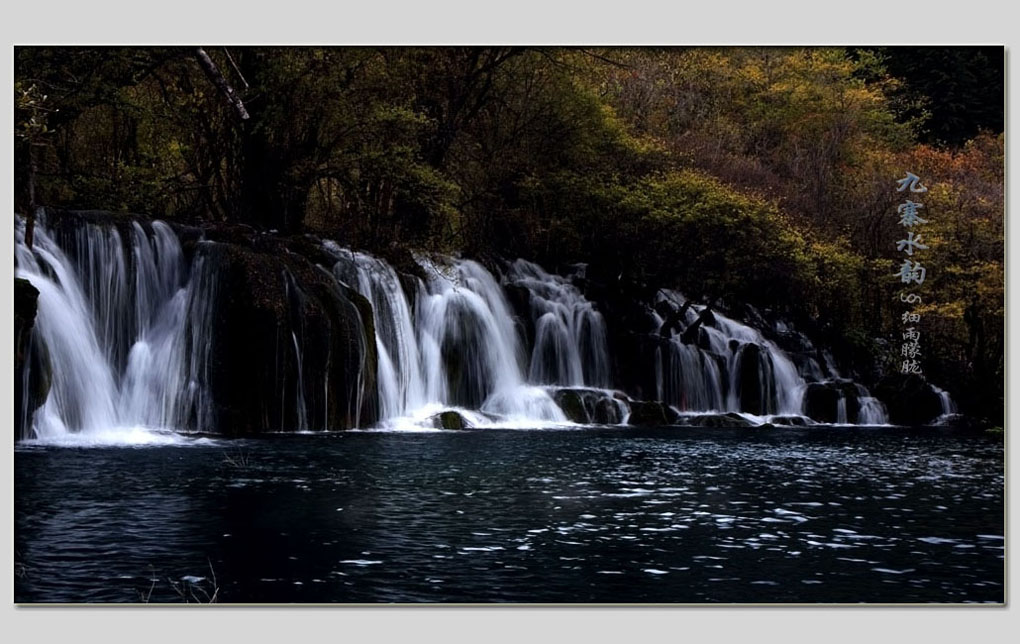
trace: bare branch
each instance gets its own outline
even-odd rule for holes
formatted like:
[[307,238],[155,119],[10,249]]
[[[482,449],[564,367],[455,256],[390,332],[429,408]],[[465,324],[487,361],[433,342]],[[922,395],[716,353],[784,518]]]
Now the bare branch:
[[223,51],[226,56],[232,67],[244,85],[245,89],[249,89],[250,86],[244,77],[240,70],[238,66],[230,54],[228,49],[224,46]]

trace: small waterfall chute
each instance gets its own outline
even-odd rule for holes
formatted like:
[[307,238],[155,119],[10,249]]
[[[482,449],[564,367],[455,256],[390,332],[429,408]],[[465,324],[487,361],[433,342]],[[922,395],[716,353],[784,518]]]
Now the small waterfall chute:
[[529,382],[567,386],[609,387],[611,383],[610,366],[604,318],[592,303],[565,277],[548,273],[538,265],[519,258],[510,264],[504,279],[508,283],[527,290],[535,334],[535,338],[529,361]]

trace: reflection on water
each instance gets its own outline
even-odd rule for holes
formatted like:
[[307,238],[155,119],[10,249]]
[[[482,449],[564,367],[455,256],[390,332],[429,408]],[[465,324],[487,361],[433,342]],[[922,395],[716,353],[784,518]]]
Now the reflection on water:
[[151,589],[151,601],[180,601],[171,581],[216,579],[221,602],[998,602],[1004,601],[1003,456],[1001,439],[954,435],[944,430],[845,429],[680,430],[599,429],[585,430],[351,433],[322,436],[277,436],[255,441],[222,441],[126,448],[18,447],[15,456],[15,599],[20,602],[130,602]]

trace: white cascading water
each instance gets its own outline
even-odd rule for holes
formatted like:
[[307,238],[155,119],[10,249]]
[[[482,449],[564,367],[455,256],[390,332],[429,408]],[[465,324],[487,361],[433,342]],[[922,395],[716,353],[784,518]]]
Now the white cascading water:
[[[428,280],[406,278],[403,283],[394,269],[380,258],[339,248],[334,242],[324,243],[337,259],[334,274],[370,299],[376,314],[376,340],[379,357],[379,398],[384,426],[429,426],[431,416],[444,409],[457,409],[471,424],[489,426],[514,421],[530,423],[563,422],[564,415],[548,394],[557,387],[584,387],[607,392],[612,379],[604,322],[597,310],[565,277],[549,274],[537,265],[520,259],[509,265],[504,278],[506,284],[526,289],[535,332],[531,351],[522,346],[505,293],[490,272],[473,261],[446,258],[436,261],[418,258]],[[806,382],[786,353],[755,329],[714,312],[714,323],[704,326],[708,348],[683,343],[675,331],[664,349],[657,350],[656,381],[658,398],[684,411],[742,411],[739,375],[747,346],[757,346],[759,398],[764,404],[764,415],[800,415]],[[884,406],[860,387],[858,423],[883,424],[886,419]],[[678,308],[685,302],[681,293],[663,290],[658,296]],[[694,305],[685,312],[684,326],[694,323],[704,307]],[[847,400],[842,400],[838,421],[847,422]]]
[[[707,351],[696,345],[682,343],[679,332],[673,329],[665,350],[659,348],[656,379],[660,399],[685,411],[741,411],[739,377],[742,357],[748,345],[758,345],[762,357],[757,368],[762,389],[759,395],[765,406],[765,414],[800,414],[806,382],[786,354],[758,331],[713,311],[714,324],[701,327],[707,335],[709,346]],[[683,295],[673,290],[661,290],[658,297],[679,310],[686,301]],[[685,328],[697,321],[704,307],[692,304],[683,315]],[[660,329],[664,321],[660,315],[654,314]]]
[[957,407],[955,403],[948,392],[934,385],[929,385],[931,388],[939,397],[941,405],[941,414],[934,422],[937,424],[941,424],[947,420],[951,416],[957,413]]
[[471,260],[442,259],[439,263],[420,258],[419,262],[427,275],[427,281],[413,280],[415,293],[407,294],[393,268],[378,258],[340,248],[330,241],[324,245],[337,259],[334,274],[370,300],[376,313],[376,340],[379,358],[379,392],[381,415],[386,426],[399,427],[427,426],[431,416],[445,409],[455,409],[474,426],[507,423],[564,423],[566,417],[544,389],[528,384],[522,370],[524,358],[508,303],[500,286],[486,269]]
[[32,438],[57,442],[148,442],[174,439],[147,431],[151,429],[183,429],[212,430],[209,397],[205,374],[208,338],[204,337],[215,296],[214,283],[206,264],[208,258],[199,250],[190,268],[185,264],[177,236],[164,222],[152,222],[150,233],[136,222],[125,240],[116,227],[82,222],[64,251],[47,225],[41,210],[35,225],[33,248],[25,244],[25,221],[16,222],[15,277],[27,279],[40,292],[32,341],[44,348],[53,378],[47,398],[28,423]]
[[[510,309],[502,289],[490,273],[479,264],[470,260],[454,260],[447,266],[426,263],[426,268],[431,270],[427,294],[418,297],[417,306],[422,352],[434,373],[428,391],[431,399],[470,405],[481,401],[480,410],[511,420],[562,422],[566,420],[561,410],[543,389],[526,383],[522,371],[523,353]],[[438,368],[446,368],[446,377],[442,378]]]
[[396,271],[384,261],[368,254],[343,250],[331,241],[326,241],[325,246],[338,260],[333,269],[337,278],[354,288],[371,302],[374,314],[378,360],[378,380],[381,418],[398,417],[425,406],[427,402],[425,372],[421,359],[409,302]]
[[506,281],[510,284],[526,288],[530,295],[530,305],[535,333],[528,372],[529,381],[536,384],[580,386],[603,388],[611,386],[610,362],[603,317],[575,286],[562,276],[549,274],[538,265],[519,258],[511,264],[506,274]]
[[855,383],[858,396],[858,413],[857,424],[873,426],[888,424],[888,413],[885,405],[878,399],[870,395],[870,392],[864,386]]
[[836,423],[844,425],[848,424],[847,401],[845,394],[840,390],[837,405],[837,418]]
[[[758,395],[765,404],[764,415],[801,415],[807,382],[822,382],[826,372],[834,380],[842,380],[830,352],[821,352],[824,368],[813,358],[807,358],[800,370],[779,347],[763,337],[759,331],[713,311],[714,324],[702,326],[708,338],[709,350],[681,342],[679,331],[672,331],[667,350],[658,349],[656,379],[659,399],[687,411],[741,411],[740,372],[742,355],[748,346],[756,344],[759,349],[758,379],[762,389]],[[863,386],[855,383],[857,394],[857,425],[883,425],[889,423],[886,407]],[[850,415],[846,395],[840,390],[836,412],[836,424],[848,424]],[[661,290],[658,297],[678,309],[683,306],[685,299],[682,294],[668,290]],[[693,305],[684,314],[684,327],[694,323],[704,307]],[[793,330],[784,324],[777,324],[777,331],[789,333]],[[813,350],[805,336],[798,334],[799,340]],[[660,328],[664,321],[656,314]]]

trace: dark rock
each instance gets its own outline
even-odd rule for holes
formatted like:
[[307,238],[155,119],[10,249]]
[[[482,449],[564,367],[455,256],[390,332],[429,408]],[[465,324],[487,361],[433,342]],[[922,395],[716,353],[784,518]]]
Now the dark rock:
[[655,401],[634,401],[630,403],[631,411],[627,421],[629,425],[640,426],[658,426],[671,425],[679,418],[679,414],[669,406],[661,402]]
[[680,334],[683,330],[682,325],[686,314],[692,304],[690,300],[687,300],[680,309],[676,309],[669,301],[661,300],[654,307],[656,312],[663,318],[663,322],[659,332],[661,337],[668,338],[675,332]]
[[604,396],[599,398],[595,404],[592,416],[592,421],[597,424],[609,424],[613,425],[621,423],[623,419],[619,407],[612,398]]
[[384,249],[377,250],[375,254],[387,262],[399,275],[403,275],[422,280],[426,280],[427,276],[425,271],[415,259],[413,254],[407,247],[394,243]]
[[830,423],[837,423],[839,415],[838,411],[839,403],[843,393],[838,386],[834,386],[830,383],[810,383],[804,395],[804,411],[806,415],[819,422]]
[[705,334],[701,328],[702,324],[713,327],[716,323],[714,315],[710,307],[706,306],[700,313],[695,321],[685,330],[681,336],[681,341],[686,344],[706,344],[708,339],[701,339]]
[[[209,381],[217,430],[228,435],[298,429],[303,417],[307,429],[340,429],[370,425],[377,420],[376,359],[373,316],[370,303],[303,256],[282,248],[277,240],[244,237],[233,243],[202,244],[198,252],[208,253],[215,270],[216,298],[210,341]],[[300,361],[294,344],[300,348]]]
[[451,410],[446,410],[432,416],[429,420],[436,429],[459,430],[468,429],[471,425],[459,412]]
[[754,423],[734,412],[726,412],[728,413],[710,414],[701,414],[685,416],[678,421],[678,424],[695,427],[730,428],[755,427]]
[[531,348],[534,344],[535,328],[531,306],[531,293],[526,287],[511,283],[505,283],[502,287],[515,316],[518,329],[525,346]]
[[763,351],[760,345],[752,343],[741,345],[738,351],[735,363],[738,379],[740,410],[755,415],[763,415],[776,408],[775,392],[764,386],[762,379],[764,374],[770,374],[772,370],[771,361],[767,353]]
[[993,423],[987,419],[983,418],[977,418],[961,414],[954,413],[943,416],[939,416],[938,425],[948,427],[952,429],[968,432],[984,432],[993,429]]
[[626,396],[621,393],[622,398],[617,396],[618,392],[607,392],[602,390],[581,388],[566,388],[556,390],[551,394],[554,400],[570,421],[582,424],[619,424],[623,421],[619,401],[627,405]]
[[36,317],[39,292],[28,280],[16,278],[14,282],[14,339],[15,371],[16,375],[21,373],[28,357],[29,342]]
[[52,369],[46,348],[33,332],[37,309],[39,292],[28,280],[15,278],[14,283],[14,410],[15,433],[19,437],[27,437],[30,429],[30,420],[32,415],[45,401],[48,395],[52,379]]
[[892,374],[881,379],[874,389],[874,395],[886,405],[891,424],[916,426],[929,424],[942,414],[942,402],[939,396],[923,378],[915,374]]
[[610,348],[610,356],[613,363],[614,385],[636,400],[657,398],[656,370],[657,352],[661,347],[664,351],[668,341],[662,338],[656,333],[642,333],[620,332],[609,326],[608,330],[613,342]]
[[782,426],[808,426],[811,424],[810,420],[802,416],[775,416],[770,419],[771,424]]
[[839,415],[838,410],[840,399],[844,399],[847,417],[846,422],[853,424],[857,422],[859,414],[859,396],[857,386],[850,381],[833,381],[822,383],[809,383],[804,395],[804,414],[817,422],[830,423],[837,423]]
[[580,390],[572,389],[560,389],[553,393],[553,399],[563,412],[567,419],[574,423],[586,424],[591,422],[590,417],[585,407]]

